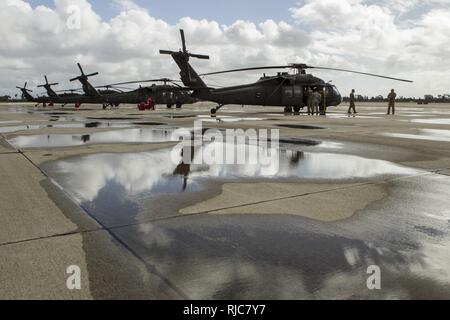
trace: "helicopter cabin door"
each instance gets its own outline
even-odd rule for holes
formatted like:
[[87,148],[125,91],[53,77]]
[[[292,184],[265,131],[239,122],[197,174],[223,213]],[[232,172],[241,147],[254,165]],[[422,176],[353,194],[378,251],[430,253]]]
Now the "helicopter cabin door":
[[284,85],[282,89],[282,104],[286,106],[303,106],[303,91],[302,86],[298,85]]

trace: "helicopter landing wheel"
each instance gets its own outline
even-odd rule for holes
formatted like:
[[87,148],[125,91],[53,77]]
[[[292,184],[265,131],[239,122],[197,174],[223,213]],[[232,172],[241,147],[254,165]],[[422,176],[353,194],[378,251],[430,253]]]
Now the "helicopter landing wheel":
[[170,109],[171,109],[173,105],[171,104],[167,104],[167,108]]
[[292,113],[292,107],[285,107],[284,110],[285,113]]
[[223,104],[219,105],[218,107],[211,109],[211,115],[215,115],[217,112],[219,110],[225,105]]
[[299,113],[301,109],[301,107],[299,106],[295,106],[294,108],[294,112],[297,113]]
[[181,103],[177,103],[176,106],[177,109],[181,109],[182,108],[182,104]]

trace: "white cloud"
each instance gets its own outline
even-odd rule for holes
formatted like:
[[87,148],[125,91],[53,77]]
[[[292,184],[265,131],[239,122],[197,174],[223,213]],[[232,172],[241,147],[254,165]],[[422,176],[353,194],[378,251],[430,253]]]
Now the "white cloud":
[[[77,74],[76,62],[81,62],[89,72],[99,71],[101,75],[93,81],[97,84],[152,77],[178,77],[178,69],[170,57],[159,55],[159,49],[176,49],[181,47],[178,28],[185,28],[189,51],[212,56],[210,61],[191,61],[201,71],[205,71],[237,67],[300,62],[316,65],[343,67],[409,78],[418,81],[413,85],[398,85],[401,95],[421,95],[427,93],[442,93],[450,90],[450,82],[448,58],[450,54],[450,9],[442,5],[442,0],[427,0],[428,9],[412,21],[404,12],[412,11],[420,5],[414,0],[395,0],[386,6],[367,0],[308,0],[303,4],[291,9],[292,17],[298,24],[269,20],[257,24],[253,22],[240,20],[228,25],[222,25],[218,22],[183,17],[174,25],[152,16],[151,12],[128,0],[113,1],[122,11],[108,21],[103,20],[93,9],[88,0],[55,0],[54,8],[40,6],[33,8],[24,0],[7,0],[0,2],[0,20],[3,26],[0,30],[0,73],[0,93],[15,93],[13,87],[26,81],[32,85],[40,82],[44,74],[68,87],[73,86],[63,81]],[[393,84],[387,81],[347,75],[320,72],[316,74],[326,80],[333,79],[343,93],[358,84],[357,91],[371,95],[384,94]],[[218,76],[206,80],[211,84],[235,84],[257,80],[259,75],[255,73]],[[77,5],[81,12],[81,30],[69,30],[66,24],[68,16],[67,9],[70,5]]]
[[[371,72],[385,73],[413,79],[417,82],[412,85],[399,85],[404,95],[419,96],[427,92],[436,93],[450,92],[450,64],[446,63],[450,55],[450,9],[438,6],[430,8],[421,14],[419,18],[413,20],[398,14],[412,9],[419,5],[418,1],[410,0],[389,1],[389,7],[360,0],[309,0],[304,5],[291,9],[292,16],[300,25],[309,24],[315,26],[311,36],[314,41],[312,46],[313,56],[318,57],[323,55],[332,63],[333,59],[337,60],[337,65],[348,66]],[[428,4],[439,4],[440,1],[429,0]],[[366,92],[371,91],[361,86],[358,91]],[[380,82],[372,90],[377,87],[384,82]],[[363,80],[366,85],[370,80]]]

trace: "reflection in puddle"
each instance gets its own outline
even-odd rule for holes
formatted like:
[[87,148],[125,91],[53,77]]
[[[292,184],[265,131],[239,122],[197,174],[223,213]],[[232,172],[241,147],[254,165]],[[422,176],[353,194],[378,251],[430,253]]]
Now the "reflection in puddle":
[[[130,154],[97,154],[69,160],[58,161],[52,168],[59,175],[63,176],[62,181],[58,181],[63,187],[68,189],[80,202],[95,201],[99,193],[104,189],[111,195],[119,198],[127,195],[135,195],[145,192],[155,193],[189,191],[195,191],[201,189],[203,179],[212,180],[275,179],[342,180],[357,178],[366,178],[383,175],[404,175],[418,172],[386,161],[362,158],[357,156],[338,154],[304,152],[285,150],[269,149],[253,145],[248,145],[248,155],[255,155],[262,151],[268,158],[261,162],[258,157],[248,160],[246,165],[204,164],[186,164],[182,162],[181,155],[172,161],[172,148],[149,152]],[[243,145],[234,146],[220,143],[212,143],[208,147],[217,147],[227,154],[241,152]],[[194,163],[201,163],[202,152],[194,152]]]
[[21,131],[32,130],[36,130],[42,128],[42,126],[38,125],[23,125],[21,126],[14,126],[0,127],[0,133],[11,133]]
[[86,144],[115,143],[154,143],[174,141],[172,135],[175,129],[169,128],[163,129],[141,128],[137,128],[133,129],[128,129],[93,133],[88,135],[74,134],[50,134],[26,136],[19,136],[8,141],[16,148],[38,148],[55,147],[78,146]]
[[[277,150],[273,156],[281,158],[279,168],[257,164],[240,166],[213,165],[209,166],[180,164],[181,156],[172,163],[169,148],[150,152],[127,154],[96,154],[49,163],[45,170],[88,211],[103,223],[120,227],[112,231],[141,257],[153,265],[193,299],[326,299],[393,299],[448,298],[449,273],[448,269],[449,245],[445,221],[440,219],[437,225],[423,218],[423,214],[433,217],[444,208],[448,208],[448,197],[433,197],[449,188],[444,178],[431,176],[413,179],[404,184],[402,179],[396,180],[392,195],[368,208],[357,218],[333,224],[318,223],[290,215],[226,214],[204,214],[175,219],[159,219],[150,223],[142,223],[154,219],[153,214],[169,208],[168,217],[178,214],[179,197],[188,196],[197,203],[196,192],[207,192],[212,183],[227,181],[257,182],[256,178],[271,179],[285,178],[286,183],[304,179],[337,180],[355,176],[364,178],[382,174],[394,175],[414,173],[416,171],[387,162],[347,155]],[[375,264],[383,270],[383,290],[366,290],[367,267]],[[448,210],[441,218],[448,217]],[[323,201],[328,201],[324,194]]]
[[420,129],[420,134],[412,134],[392,133],[388,133],[382,134],[385,136],[397,138],[411,139],[422,140],[439,141],[446,142],[450,142],[450,130],[428,129]]
[[0,127],[0,133],[12,133],[21,131],[36,130],[47,128],[65,128],[69,129],[84,128],[126,128],[132,125],[128,123],[108,122],[89,122],[87,123],[72,123],[60,124],[38,125],[30,125],[12,126]]

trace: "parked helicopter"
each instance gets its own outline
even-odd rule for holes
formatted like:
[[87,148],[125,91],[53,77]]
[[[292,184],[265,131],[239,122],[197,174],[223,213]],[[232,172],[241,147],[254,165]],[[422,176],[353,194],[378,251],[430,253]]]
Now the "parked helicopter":
[[[42,87],[46,89],[47,94],[50,101],[49,104],[51,107],[55,103],[59,103],[64,106],[70,103],[75,103],[89,102],[89,97],[76,93],[80,89],[75,89],[58,91],[54,91],[51,87],[59,84],[57,83],[49,83],[46,75],[44,76],[45,84],[39,85],[36,87],[40,88]],[[57,92],[62,92],[62,94],[58,94]]]
[[[280,106],[285,108],[285,112],[300,111],[307,103],[307,90],[310,88],[317,90],[323,94],[323,110],[327,107],[338,106],[342,101],[341,95],[335,86],[322,80],[310,74],[306,74],[306,69],[330,70],[335,71],[347,72],[406,82],[411,82],[413,81],[373,74],[342,69],[309,66],[305,64],[295,64],[275,66],[257,67],[229,70],[203,74],[199,76],[189,62],[190,57],[201,59],[209,59],[209,56],[189,53],[186,47],[186,43],[184,31],[180,30],[182,42],[182,48],[179,52],[164,50],[160,50],[160,54],[166,54],[171,55],[175,62],[181,70],[180,74],[183,84],[193,90],[192,97],[208,101],[216,102],[218,106],[212,109],[210,113],[214,114],[225,105],[231,104],[246,105]],[[294,69],[296,74],[290,74],[286,72],[280,72],[275,76],[264,76],[254,83],[221,88],[211,88],[207,86],[200,76],[204,76],[236,72],[256,70],[264,70],[267,69]]]
[[[82,85],[85,95],[89,97],[89,103],[102,103],[104,109],[109,106],[118,106],[122,103],[135,104],[141,104],[146,102],[150,97],[155,104],[165,104],[169,109],[175,104],[179,109],[185,104],[191,104],[197,102],[197,99],[193,99],[188,93],[189,89],[186,89],[176,84],[174,80],[164,78],[140,81],[132,81],[105,85],[95,87],[89,82],[89,78],[99,74],[98,72],[86,75],[80,63],[77,63],[82,75],[70,80],[72,82],[78,80]],[[141,83],[145,82],[163,82],[163,85],[155,85],[144,87],[140,87],[137,89],[129,91],[122,91],[120,86],[128,84]],[[104,87],[105,90],[96,90]],[[167,85],[171,83],[174,85]]]
[[27,82],[25,82],[24,87],[15,87],[18,89],[22,92],[22,98],[29,102],[34,102],[38,103],[34,106],[39,106],[37,105],[42,104],[45,106],[50,103],[51,103],[51,99],[48,97],[38,97],[36,98],[32,96],[29,92],[33,92],[32,90],[28,89],[27,88]]

